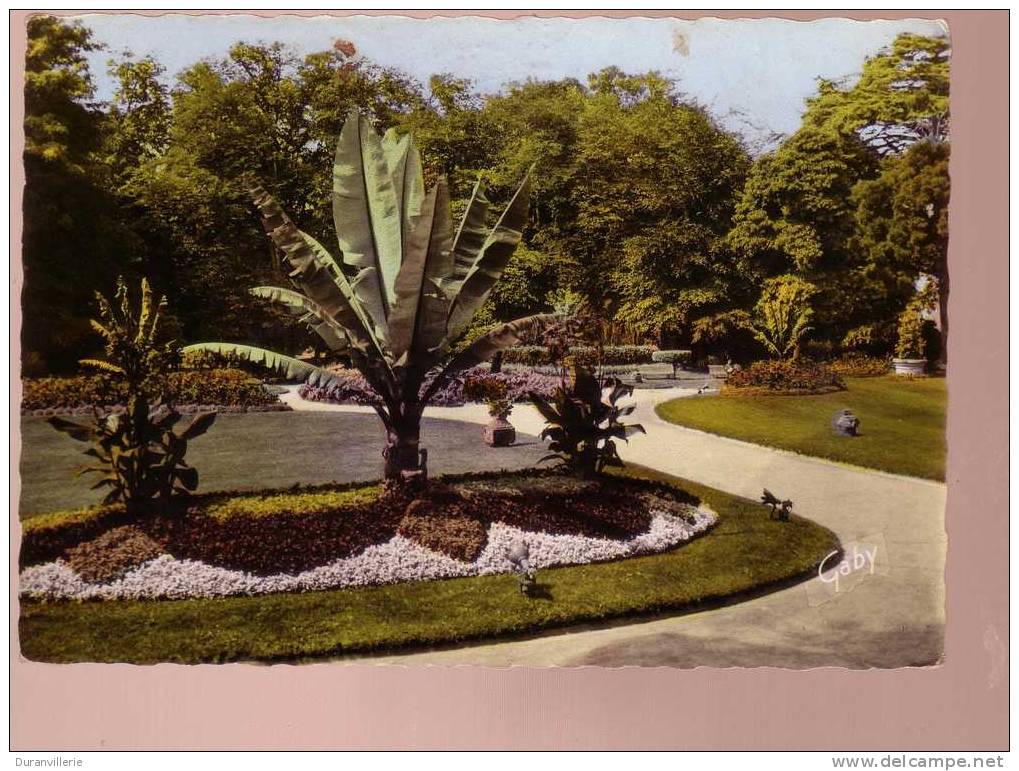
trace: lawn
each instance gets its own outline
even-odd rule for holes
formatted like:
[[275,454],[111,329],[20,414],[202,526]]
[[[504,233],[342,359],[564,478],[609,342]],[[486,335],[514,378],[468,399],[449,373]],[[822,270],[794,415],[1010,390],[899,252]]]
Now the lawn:
[[[945,380],[940,378],[914,379],[887,376],[872,378],[846,378],[847,390],[830,394],[803,396],[722,396],[683,398],[664,403],[656,409],[662,419],[681,425],[754,443],[894,473],[940,480],[944,479],[946,450],[945,427],[947,399]],[[860,435],[852,438],[836,435],[831,426],[831,417],[842,408],[851,409],[860,420]]]
[[[220,415],[210,432],[189,444],[187,460],[200,471],[200,492],[280,487],[374,480],[381,474],[384,434],[381,423],[375,414],[332,412],[255,412]],[[103,493],[89,490],[95,476],[75,477],[75,469],[89,459],[81,453],[85,446],[56,431],[40,417],[21,418],[22,437],[20,518],[25,519],[47,512],[93,505],[100,501]],[[533,465],[546,451],[536,437],[520,434],[513,447],[493,449],[484,444],[481,425],[438,419],[422,420],[422,446],[430,449],[429,464],[432,474],[469,470],[483,471],[524,468]]]
[[838,545],[835,534],[805,519],[772,520],[760,504],[644,469],[628,469],[626,473],[669,482],[697,496],[719,514],[719,523],[705,535],[671,552],[621,561],[539,571],[540,594],[533,599],[520,595],[515,576],[503,575],[307,593],[174,601],[22,602],[19,628],[22,654],[32,660],[56,662],[216,662],[242,660],[289,661],[532,634],[540,630],[651,613],[686,612],[747,597],[812,575],[820,561]]

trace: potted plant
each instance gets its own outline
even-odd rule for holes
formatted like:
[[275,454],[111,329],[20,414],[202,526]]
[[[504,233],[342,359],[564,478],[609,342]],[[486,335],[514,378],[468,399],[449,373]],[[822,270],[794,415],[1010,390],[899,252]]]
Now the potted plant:
[[513,407],[512,400],[508,398],[508,388],[505,383],[490,377],[479,378],[469,377],[464,383],[464,396],[469,401],[483,402],[487,407],[491,419],[483,430],[484,441],[492,447],[508,446],[514,443],[516,437],[515,428],[507,421]]
[[515,441],[516,435],[514,426],[508,421],[508,417],[512,410],[513,405],[506,396],[488,398],[486,402],[491,419],[484,429],[484,437],[487,444],[493,447],[511,446]]
[[910,302],[899,317],[898,332],[898,341],[896,347],[896,356],[893,360],[894,371],[897,375],[912,376],[923,375],[925,371],[926,361],[925,355],[926,349],[922,311],[923,306],[919,295]]

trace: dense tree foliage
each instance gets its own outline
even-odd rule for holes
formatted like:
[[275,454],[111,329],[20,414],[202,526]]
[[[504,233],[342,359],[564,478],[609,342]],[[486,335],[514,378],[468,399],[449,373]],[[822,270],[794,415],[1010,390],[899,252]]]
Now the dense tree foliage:
[[25,81],[25,176],[23,247],[25,282],[22,298],[23,317],[22,344],[26,371],[38,373],[49,367],[70,367],[89,348],[91,335],[88,321],[93,292],[110,284],[133,252],[131,233],[125,228],[110,194],[110,170],[101,159],[104,115],[91,101],[95,90],[84,54],[97,49],[90,32],[81,25],[61,23],[50,17],[34,17],[29,20]]
[[[850,88],[830,81],[820,81],[817,95],[809,100],[802,127],[772,152],[754,161],[727,240],[739,263],[755,283],[770,276],[792,272],[817,285],[815,335],[841,345],[853,337],[883,338],[885,351],[893,344],[895,319],[912,295],[922,272],[948,278],[942,261],[947,249],[947,149],[942,132],[948,118],[948,42],[902,34],[886,52],[866,60],[860,77]],[[921,222],[928,205],[934,205],[935,214]],[[903,158],[893,150],[910,146]],[[947,280],[943,281],[943,300],[947,302]]]
[[[853,85],[821,81],[798,130],[769,154],[752,160],[742,143],[656,72],[631,74],[610,67],[581,80],[527,80],[486,96],[464,78],[438,72],[425,84],[364,59],[348,41],[300,58],[282,44],[236,44],[225,57],[198,62],[170,78],[158,61],[126,55],[108,64],[117,89],[109,103],[97,103],[85,56],[97,46],[85,26],[37,16],[30,21],[26,84],[24,352],[26,365],[37,371],[66,371],[91,350],[87,323],[94,291],[109,292],[117,274],[148,275],[157,291],[172,296],[175,315],[168,326],[181,340],[218,339],[251,342],[295,354],[317,343],[306,331],[248,295],[247,286],[287,282],[242,189],[245,175],[259,179],[304,230],[327,244],[332,243],[329,169],[342,121],[353,106],[367,113],[377,130],[413,131],[422,152],[427,183],[447,175],[454,217],[461,213],[480,175],[493,201],[505,200],[525,171],[535,165],[530,218],[522,243],[467,335],[474,336],[491,324],[550,309],[556,293],[573,292],[600,321],[612,342],[689,345],[697,322],[752,311],[766,278],[790,274],[815,285],[811,338],[842,344],[848,337],[894,344],[894,324],[921,273],[935,276],[946,299],[947,145],[942,134],[920,126],[933,116],[947,126],[948,60],[946,41],[902,35],[890,49],[868,60]],[[868,137],[899,124],[924,138],[905,153],[878,151]]]

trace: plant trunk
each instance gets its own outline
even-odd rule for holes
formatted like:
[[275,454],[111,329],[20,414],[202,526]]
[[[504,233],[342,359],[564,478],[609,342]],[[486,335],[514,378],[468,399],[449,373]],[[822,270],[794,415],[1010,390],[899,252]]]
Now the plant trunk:
[[384,479],[401,481],[403,471],[416,471],[420,469],[420,451],[419,446],[420,418],[414,419],[405,418],[399,423],[394,425],[392,429],[387,432],[387,442],[383,452],[384,462]]

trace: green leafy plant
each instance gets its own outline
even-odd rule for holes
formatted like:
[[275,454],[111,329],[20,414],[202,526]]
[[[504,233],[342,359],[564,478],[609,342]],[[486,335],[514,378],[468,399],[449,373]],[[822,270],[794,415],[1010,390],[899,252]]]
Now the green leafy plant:
[[898,339],[896,347],[896,357],[900,359],[923,359],[926,354],[926,339],[923,312],[927,306],[926,297],[918,293],[902,312],[899,317],[898,328]]
[[[410,136],[391,130],[380,139],[365,116],[351,110],[339,137],[333,170],[333,218],[342,261],[337,261],[323,245],[299,229],[264,188],[249,180],[249,192],[261,216],[263,227],[291,269],[290,276],[297,289],[258,286],[252,293],[297,312],[335,353],[346,355],[381,399],[376,409],[387,431],[384,477],[396,481],[419,467],[419,436],[422,410],[449,379],[554,321],[554,314],[540,314],[497,325],[454,353],[454,346],[491,293],[521,238],[529,207],[529,182],[526,176],[493,227],[485,225],[490,205],[480,181],[476,184],[458,227],[453,231],[447,183],[443,177],[425,194],[420,157]],[[203,343],[185,348],[232,354],[313,384],[328,385],[331,376],[328,370],[264,349],[230,343]]]
[[792,275],[784,275],[766,281],[750,321],[750,328],[757,340],[773,358],[798,358],[801,346],[806,336],[812,329],[811,323],[814,313],[810,303],[817,290],[812,284]]
[[100,475],[92,489],[110,488],[102,503],[122,502],[130,516],[141,514],[154,503],[164,506],[175,495],[186,494],[198,488],[198,472],[184,461],[188,441],[206,432],[215,420],[215,412],[198,414],[179,434],[173,430],[180,416],[167,401],[171,398],[167,375],[179,357],[174,343],[159,341],[159,317],[166,306],[165,298],[155,299],[147,280],[141,281],[140,306],[136,314],[132,308],[126,283],[120,278],[113,303],[97,293],[100,318],[91,322],[94,329],[104,338],[106,359],[82,359],[82,365],[100,371],[122,386],[127,395],[127,410],[122,414],[105,414],[96,408],[91,426],[55,417],[48,420],[51,425],[77,441],[92,444],[84,453],[96,460],[96,464],[82,468],[79,473]]
[[833,372],[842,377],[875,377],[885,375],[890,372],[890,363],[887,358],[868,356],[861,353],[848,353],[832,361],[829,365]]
[[728,377],[722,390],[722,394],[751,394],[755,392],[781,394],[795,394],[826,393],[845,389],[845,385],[840,376],[830,367],[824,364],[807,360],[795,361],[776,359],[755,362],[746,368],[732,372]]
[[633,413],[634,405],[619,407],[619,400],[632,394],[633,388],[614,378],[606,379],[605,386],[609,391],[607,402],[603,401],[602,386],[594,375],[584,367],[574,366],[568,381],[555,389],[550,400],[536,393],[530,395],[531,401],[548,423],[540,435],[541,439],[550,439],[549,449],[553,451],[538,462],[556,459],[563,468],[583,478],[600,473],[606,466],[623,467],[614,440],[628,441],[629,437],[637,433],[647,433],[641,424],[622,424],[619,419]]
[[490,416],[505,418],[509,415],[513,408],[513,402],[509,397],[509,389],[506,383],[490,378],[469,378],[464,381],[464,397],[472,401],[479,401],[486,404]]

